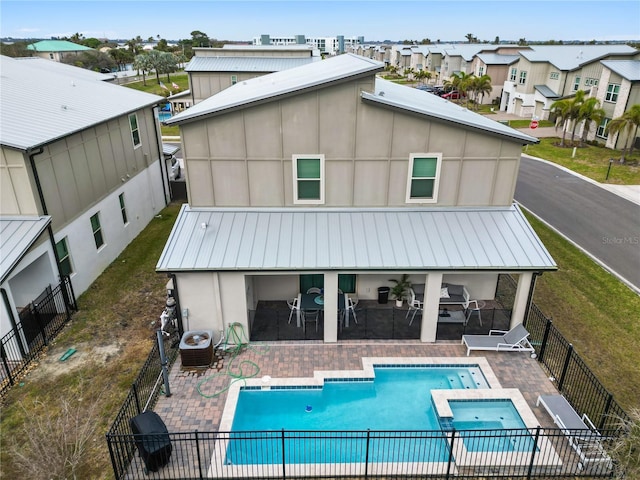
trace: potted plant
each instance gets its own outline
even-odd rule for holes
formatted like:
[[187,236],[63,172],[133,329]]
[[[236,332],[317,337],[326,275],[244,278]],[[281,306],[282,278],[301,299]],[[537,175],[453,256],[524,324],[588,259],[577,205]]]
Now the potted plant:
[[397,307],[401,308],[405,299],[407,295],[407,292],[411,285],[408,274],[403,274],[400,279],[388,279],[396,284],[390,290],[391,295],[395,298]]

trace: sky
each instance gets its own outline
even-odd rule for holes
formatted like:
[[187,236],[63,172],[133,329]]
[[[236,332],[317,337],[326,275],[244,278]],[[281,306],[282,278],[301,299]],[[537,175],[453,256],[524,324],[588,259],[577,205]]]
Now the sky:
[[366,42],[389,40],[393,41],[430,39],[434,41],[465,41],[468,32],[481,40],[493,41],[497,36],[502,40],[600,40],[640,40],[640,0],[581,0],[565,1],[543,0],[506,0],[490,1],[472,0],[426,1],[420,0],[334,1],[291,0],[287,1],[157,0],[86,0],[64,1],[0,0],[0,37],[27,38],[68,37],[78,32],[88,38],[130,39],[139,36],[145,39],[159,36],[168,40],[191,39],[191,31],[198,30],[217,40],[248,41],[263,34],[274,36],[364,36]]

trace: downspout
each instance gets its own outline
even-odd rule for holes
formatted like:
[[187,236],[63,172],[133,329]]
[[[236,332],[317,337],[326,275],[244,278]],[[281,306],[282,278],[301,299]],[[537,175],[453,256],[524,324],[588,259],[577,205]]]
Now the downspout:
[[[161,173],[161,179],[165,201],[165,208],[168,204],[168,198],[170,201],[170,194],[168,191],[167,193],[168,177],[165,182],[165,170],[163,167],[165,164],[164,157],[160,147],[161,142],[162,144],[161,135],[158,129],[158,121],[155,121],[156,117],[155,112],[153,112],[154,122],[154,128],[155,132],[156,144],[158,150],[158,154],[159,162]],[[160,143],[158,143],[158,138],[160,138]]]
[[524,324],[526,328],[526,322],[528,318],[531,307],[533,297],[535,288],[536,282],[537,277],[542,276],[543,272],[533,272],[532,279],[530,286],[527,300],[524,315]]
[[180,303],[179,294],[177,283],[177,280],[175,274],[168,274],[168,277],[171,278],[173,285],[173,297],[176,303],[176,315],[178,328],[178,332],[181,339],[184,332],[184,328],[183,324],[182,311]]
[[[29,148],[27,152],[34,177],[43,215],[48,215],[48,212],[37,170],[34,157],[43,153],[44,149],[41,145],[35,153]],[[60,270],[60,259],[57,250],[51,221],[47,227],[49,239],[53,252],[59,281],[62,282],[62,278],[63,276]],[[68,318],[70,315],[69,308],[70,300],[68,297],[68,293],[66,288],[61,288],[65,302],[65,307]]]

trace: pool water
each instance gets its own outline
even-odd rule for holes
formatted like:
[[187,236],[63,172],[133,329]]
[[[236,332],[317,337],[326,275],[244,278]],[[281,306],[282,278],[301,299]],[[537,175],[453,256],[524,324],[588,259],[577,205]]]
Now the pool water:
[[171,118],[172,116],[173,115],[169,112],[160,112],[158,113],[159,121],[162,122],[163,122]]
[[[390,462],[407,460],[403,458],[410,451],[413,461],[445,462],[449,456],[448,444],[440,432],[440,423],[431,400],[431,389],[464,389],[487,388],[487,383],[479,367],[435,367],[375,367],[375,379],[326,379],[323,387],[284,387],[262,390],[258,387],[242,389],[238,398],[226,460],[228,464],[261,464],[282,462],[282,430],[288,431],[287,435],[312,437],[308,430],[342,432],[333,439],[288,438],[284,441],[287,463],[316,463],[317,451],[332,451],[332,462],[359,462],[364,460],[366,430],[379,431],[413,431],[393,440],[376,440],[374,434],[369,446],[369,460]],[[465,428],[483,429],[492,418],[466,421]],[[421,452],[419,461],[414,458],[415,452]],[[264,432],[257,435],[240,432]]]

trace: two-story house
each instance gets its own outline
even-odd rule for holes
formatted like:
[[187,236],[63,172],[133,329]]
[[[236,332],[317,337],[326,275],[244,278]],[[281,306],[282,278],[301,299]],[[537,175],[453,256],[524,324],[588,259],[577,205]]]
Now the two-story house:
[[44,62],[1,57],[0,98],[0,204],[2,263],[2,305],[0,309],[0,325],[2,334],[15,327],[20,310],[51,286],[59,283],[61,276],[70,276],[76,294],[80,295],[140,232],[168,202],[168,176],[162,157],[157,105],[164,98],[85,77],[85,72],[71,65],[63,69],[40,68]]
[[76,55],[79,53],[86,51],[93,51],[93,49],[89,47],[64,40],[43,40],[34,43],[27,46],[27,49],[35,56],[59,62],[67,55]]
[[551,105],[558,99],[572,95],[579,89],[594,93],[598,88],[603,68],[600,60],[633,59],[640,59],[640,51],[626,45],[537,45],[519,53],[519,61],[509,66],[509,79],[504,82],[500,110],[524,117],[548,118]]
[[504,83],[508,78],[509,70],[510,66],[518,61],[519,55],[514,55],[490,53],[480,53],[474,56],[471,65],[472,74],[478,77],[482,77],[484,75],[488,75],[491,79],[492,90],[489,94],[484,96],[480,101],[485,104],[492,103],[495,99],[500,100]]
[[509,273],[517,277],[511,323],[523,321],[536,273],[556,269],[555,264],[513,200],[522,146],[538,140],[431,94],[377,78],[385,64],[348,53],[334,58],[238,83],[167,121],[180,126],[190,201],[181,211],[157,265],[157,271],[172,276],[185,329],[223,330],[235,322],[250,330],[250,314],[261,300],[282,300],[294,298],[310,278],[317,278],[324,288],[324,342],[336,342],[339,328],[339,289],[357,294],[360,299],[376,299],[377,288],[406,273],[424,287],[424,307],[419,336],[424,341],[435,341],[442,281],[464,285],[473,298],[493,299],[500,273]]
[[[590,130],[588,138],[606,142],[607,148],[621,149],[630,143],[628,137],[629,133],[625,130],[616,134],[609,134],[606,128],[608,123],[614,118],[622,116],[631,106],[640,104],[640,60],[609,60],[601,61],[603,68],[596,95],[606,115],[596,130]],[[638,137],[635,138],[636,148],[639,148]],[[635,131],[636,136],[640,132]]]
[[315,49],[311,46],[303,44],[284,46],[226,45],[222,48],[194,48],[194,55],[185,69],[188,75],[192,104],[196,104],[203,100],[236,83],[267,74],[307,64],[321,59],[319,50]]

